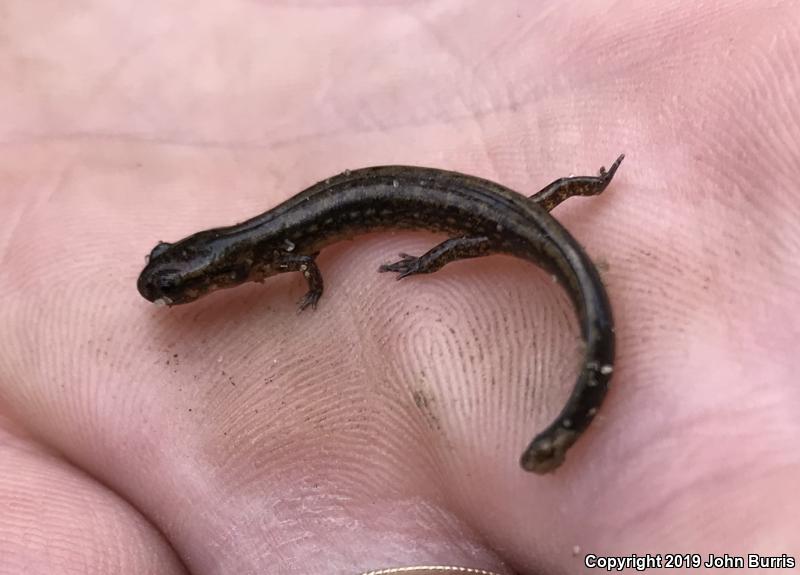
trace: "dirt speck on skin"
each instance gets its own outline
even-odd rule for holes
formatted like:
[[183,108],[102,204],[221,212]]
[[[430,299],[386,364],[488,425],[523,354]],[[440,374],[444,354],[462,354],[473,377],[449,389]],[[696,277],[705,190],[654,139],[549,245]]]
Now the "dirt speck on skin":
[[415,390],[412,395],[415,403],[420,410],[426,409],[428,405],[428,400],[423,391],[419,390]]
[[441,429],[439,420],[434,411],[432,406],[435,402],[434,398],[429,398],[425,391],[420,389],[412,390],[412,395],[414,402],[430,428],[438,431]]

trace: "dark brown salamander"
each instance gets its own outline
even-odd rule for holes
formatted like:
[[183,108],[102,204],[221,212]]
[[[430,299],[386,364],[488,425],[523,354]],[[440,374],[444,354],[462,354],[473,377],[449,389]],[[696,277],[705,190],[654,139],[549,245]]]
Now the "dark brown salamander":
[[201,231],[173,244],[160,242],[152,251],[138,281],[138,291],[149,301],[169,305],[189,303],[212,291],[290,271],[302,271],[310,288],[299,304],[301,309],[315,307],[323,291],[323,280],[314,259],[325,246],[363,232],[387,229],[423,229],[450,234],[450,238],[418,257],[403,254],[398,262],[381,266],[379,271],[398,272],[398,279],[414,274],[434,272],[452,261],[498,253],[510,254],[538,263],[563,282],[577,310],[585,346],[585,359],[574,389],[558,417],[530,443],[521,458],[522,468],[538,473],[550,472],[563,462],[566,451],[589,425],[605,397],[613,368],[615,342],[610,304],[597,270],[576,240],[547,212],[564,200],[575,195],[592,196],[606,189],[624,156],[620,156],[607,171],[601,168],[598,176],[560,178],[529,198],[493,182],[458,173],[422,167],[386,166],[348,171],[318,183],[263,214],[233,226]]

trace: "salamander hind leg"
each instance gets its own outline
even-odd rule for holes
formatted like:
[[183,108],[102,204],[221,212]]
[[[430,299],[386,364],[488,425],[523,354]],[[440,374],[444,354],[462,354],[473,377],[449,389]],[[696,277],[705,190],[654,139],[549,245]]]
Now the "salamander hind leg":
[[417,257],[402,253],[400,255],[401,259],[391,264],[384,264],[379,267],[379,272],[396,272],[398,280],[411,275],[427,273],[432,273],[440,269],[446,264],[456,260],[479,257],[490,254],[490,243],[487,237],[461,237],[449,239],[436,246],[421,256]]
[[323,293],[324,284],[320,270],[315,261],[315,255],[304,255],[282,254],[276,263],[277,267],[283,272],[298,271],[302,273],[308,284],[308,290],[298,303],[299,308],[298,312],[302,311],[308,307],[315,309],[319,300]]
[[556,180],[535,194],[529,197],[545,210],[550,211],[565,200],[573,196],[590,196],[599,194],[609,185],[624,157],[623,153],[614,162],[608,170],[601,166],[597,176],[580,176],[561,178]]

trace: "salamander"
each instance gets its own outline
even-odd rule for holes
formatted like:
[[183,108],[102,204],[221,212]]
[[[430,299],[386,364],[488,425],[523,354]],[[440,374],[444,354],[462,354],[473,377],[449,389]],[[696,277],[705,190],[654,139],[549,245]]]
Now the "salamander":
[[309,288],[299,303],[300,310],[316,307],[323,292],[323,278],[315,260],[321,249],[337,241],[371,231],[391,229],[422,229],[447,234],[449,238],[418,257],[402,253],[398,261],[380,266],[379,271],[396,273],[398,279],[437,271],[449,262],[501,253],[532,261],[554,275],[564,286],[576,310],[585,347],[581,368],[574,388],[559,415],[531,441],[519,460],[523,469],[542,474],[556,469],[564,460],[566,453],[593,419],[606,394],[613,369],[615,341],[611,306],[599,273],[581,246],[549,212],[568,197],[598,195],[608,186],[625,155],[620,155],[608,170],[601,168],[598,175],[559,178],[529,198],[489,180],[456,172],[413,166],[381,166],[347,171],[317,183],[275,207],[240,224],[201,231],[174,243],[159,242],[152,250],[136,284],[141,295],[149,301],[168,306],[189,303],[213,291],[287,272],[302,272]]

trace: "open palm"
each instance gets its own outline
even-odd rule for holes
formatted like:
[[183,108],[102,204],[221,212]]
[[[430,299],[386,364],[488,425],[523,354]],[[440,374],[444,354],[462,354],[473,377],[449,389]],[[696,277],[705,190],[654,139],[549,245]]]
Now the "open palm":
[[[343,573],[400,565],[451,564],[510,573],[580,572],[586,554],[670,553],[799,555],[797,486],[800,462],[794,354],[800,335],[800,101],[800,12],[796,4],[674,3],[669,9],[627,1],[585,7],[511,2],[297,2],[48,3],[7,0],[0,11],[0,132],[0,439],[0,573]],[[327,287],[318,309],[295,313],[305,282],[288,274],[168,310],[150,305],[136,294],[136,278],[151,247],[204,228],[238,222],[345,168],[394,163],[434,166],[488,177],[529,195],[560,175],[591,174],[622,152],[628,156],[612,185],[601,197],[571,200],[553,213],[581,241],[601,269],[616,313],[618,356],[611,393],[594,425],[555,474],[537,477],[518,468],[518,454],[564,403],[579,363],[580,341],[568,299],[539,269],[504,256],[457,263],[433,275],[397,281],[375,271],[399,252],[421,253],[441,239],[426,233],[375,234],[329,248],[318,258]]]

